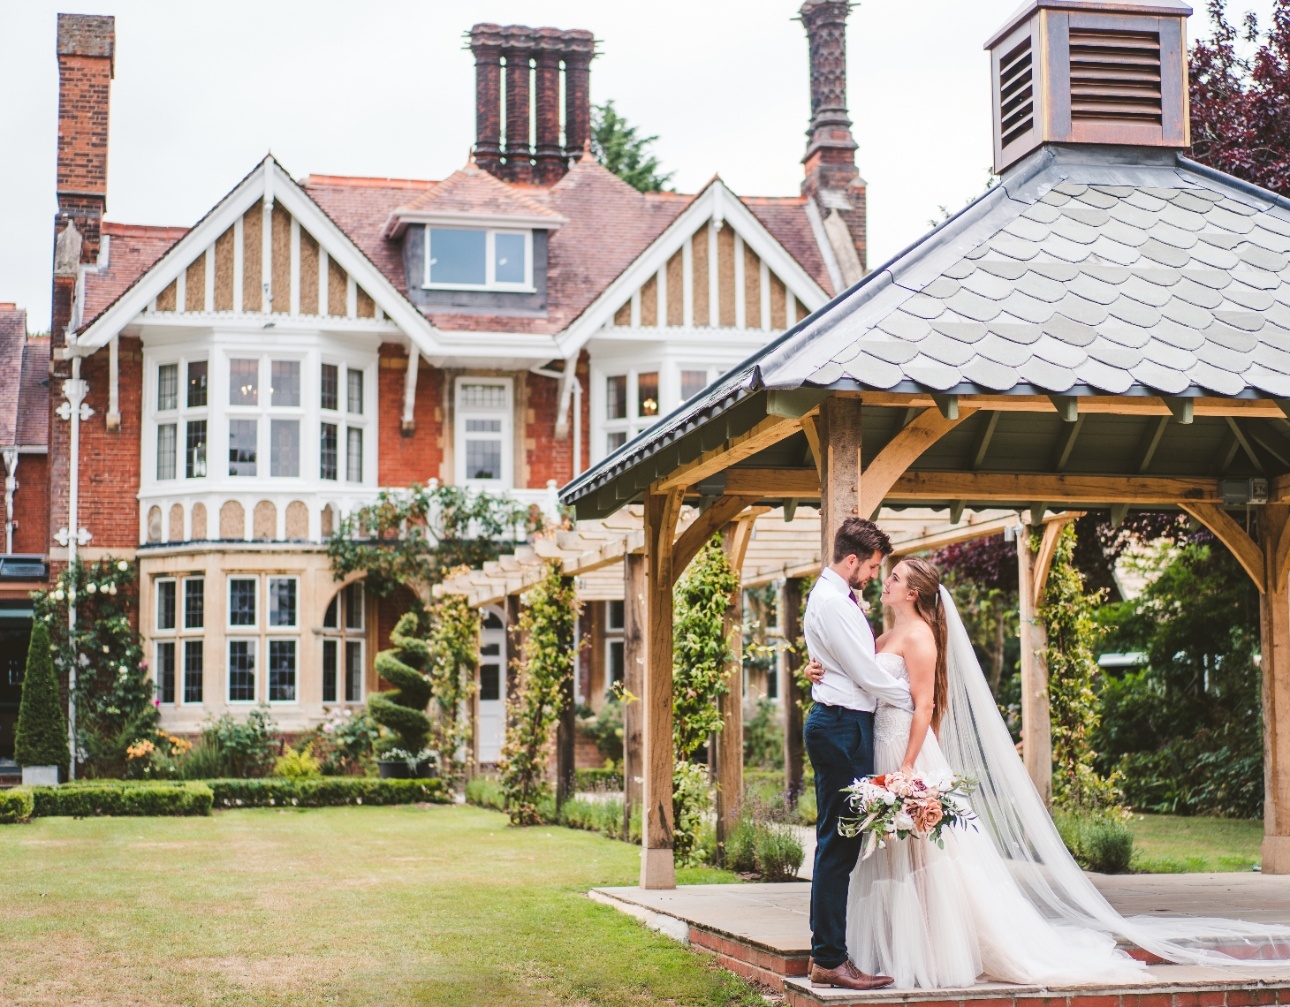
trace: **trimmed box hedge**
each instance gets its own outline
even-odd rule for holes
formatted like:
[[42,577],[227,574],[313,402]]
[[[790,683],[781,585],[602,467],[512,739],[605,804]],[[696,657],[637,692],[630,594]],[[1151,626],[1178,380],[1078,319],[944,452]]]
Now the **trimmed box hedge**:
[[34,799],[30,788],[15,787],[5,790],[0,790],[0,824],[12,824],[25,821],[32,816],[34,808]]
[[211,814],[214,793],[204,782],[146,783],[141,785],[126,781],[88,781],[53,787],[32,787],[35,817],[67,816],[80,817],[105,816],[202,816]]
[[452,802],[452,795],[442,779],[382,779],[362,777],[324,777],[296,779],[275,778],[225,779],[206,781],[213,792],[215,808],[291,806],[314,807],[356,805],[391,805],[423,802],[447,804]]
[[623,791],[623,780],[620,772],[614,769],[604,768],[586,768],[575,770],[575,790],[580,792],[613,791]]

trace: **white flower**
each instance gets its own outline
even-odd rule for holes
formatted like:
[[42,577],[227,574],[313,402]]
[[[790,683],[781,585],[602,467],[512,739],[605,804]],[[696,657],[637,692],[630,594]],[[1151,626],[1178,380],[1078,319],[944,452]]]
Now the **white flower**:
[[96,593],[98,589],[96,584],[92,582],[88,582],[85,589],[88,594],[92,595]]
[[117,563],[117,569],[121,572],[125,572],[129,569],[129,565],[126,561],[122,560]]
[[115,596],[117,593],[117,585],[113,582],[108,585],[107,590],[111,596]]
[[888,807],[893,806],[897,801],[897,796],[890,791],[882,790],[881,793],[881,798]]
[[893,823],[896,830],[901,831],[913,830],[914,826],[914,821],[911,815],[901,810],[895,817]]
[[54,600],[59,602],[63,601],[65,597],[65,593],[62,589],[58,589],[53,592],[53,596]]
[[885,824],[885,832],[888,834],[895,834],[897,827],[895,821],[890,821]]

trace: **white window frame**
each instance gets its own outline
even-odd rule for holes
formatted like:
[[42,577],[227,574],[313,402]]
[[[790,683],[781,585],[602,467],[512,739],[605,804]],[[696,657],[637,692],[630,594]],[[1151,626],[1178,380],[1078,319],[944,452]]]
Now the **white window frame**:
[[625,682],[625,610],[623,624],[616,626],[612,624],[611,615],[615,604],[622,605],[622,602],[604,601],[603,608],[604,625],[603,629],[604,639],[604,687],[607,695],[615,682],[612,676],[612,654],[615,643],[624,649],[624,657],[623,674]]
[[[479,487],[497,491],[507,491],[514,488],[514,384],[510,377],[483,377],[461,376],[454,381],[453,415],[454,437],[454,465],[455,481],[458,485]],[[470,418],[502,419],[501,479],[496,480],[471,479],[466,476],[466,421]],[[463,387],[467,385],[492,385],[506,389],[506,406],[498,409],[485,409],[477,407],[463,408],[461,404]]]
[[[263,647],[265,658],[264,693],[266,702],[272,706],[296,706],[300,705],[301,681],[300,656],[301,652],[300,639],[295,635],[271,635],[266,637]],[[291,643],[294,652],[293,663],[293,687],[294,697],[290,699],[272,699],[272,675],[271,656],[273,643]]]
[[[264,609],[263,628],[265,633],[271,635],[298,634],[301,623],[301,594],[300,577],[292,574],[285,574],[269,573],[264,576]],[[292,581],[295,586],[295,621],[289,625],[275,625],[271,622],[269,605],[271,594],[271,585],[273,581],[284,581]]]
[[[229,636],[254,634],[258,636],[261,632],[261,625],[265,620],[264,616],[265,598],[261,596],[265,590],[262,586],[262,578],[257,574],[229,573],[225,579],[225,597],[226,629]],[[232,624],[233,607],[231,601],[231,590],[233,581],[251,581],[255,584],[256,618],[252,624]]]
[[[529,293],[534,292],[533,277],[533,233],[531,229],[501,228],[459,227],[427,224],[424,228],[424,253],[423,288],[434,290],[492,291]],[[432,252],[431,241],[431,230],[442,230],[483,231],[485,235],[485,282],[481,284],[466,284],[432,283],[430,277]],[[512,283],[498,282],[495,277],[495,241],[498,234],[522,236],[525,240],[525,277],[523,283]]]
[[[260,636],[230,635],[225,639],[225,702],[231,706],[242,706],[255,705],[259,702],[260,684]],[[252,699],[232,699],[231,694],[231,648],[236,643],[250,643],[253,664],[252,669]]]
[[[351,706],[361,706],[366,701],[366,643],[368,619],[366,589],[360,579],[345,585],[338,589],[328,603],[327,610],[334,602],[336,606],[336,626],[326,626],[326,608],[324,616],[318,670],[321,696],[323,695],[322,682],[322,660],[328,643],[335,644],[337,656],[336,675],[336,699],[321,699],[325,705],[338,707]],[[347,663],[347,648],[350,643],[358,643],[360,647],[360,668],[357,699],[346,699]],[[358,627],[349,626],[346,615],[346,592],[356,588],[362,593],[362,600],[359,608],[361,623]]]
[[[145,372],[145,412],[148,434],[143,439],[143,482],[168,487],[182,487],[204,485],[210,475],[212,454],[212,420],[210,407],[212,387],[210,355],[204,352],[178,354],[169,352],[149,358]],[[205,472],[189,477],[187,473],[187,424],[195,421],[206,421],[206,453]],[[168,478],[158,478],[158,431],[164,425],[175,426],[174,475]],[[187,406],[188,367],[194,363],[207,363],[207,404],[203,406]],[[177,370],[176,408],[164,410],[158,408],[161,367],[175,366]]]
[[[153,672],[154,696],[160,705],[171,707],[180,705],[182,680],[180,673],[182,642],[172,634],[155,639],[153,643]],[[160,667],[160,653],[163,646],[172,647],[171,670],[173,699],[167,701],[161,696]]]

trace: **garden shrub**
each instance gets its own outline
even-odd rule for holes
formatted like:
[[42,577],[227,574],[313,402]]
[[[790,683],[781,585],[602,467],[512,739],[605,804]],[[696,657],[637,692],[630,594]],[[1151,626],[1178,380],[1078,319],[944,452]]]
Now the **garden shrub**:
[[302,806],[313,807],[356,805],[390,805],[416,803],[450,803],[452,798],[444,781],[437,779],[414,780],[355,777],[323,777],[308,779],[265,778],[261,779],[224,779],[207,781],[214,795],[215,808]]
[[432,746],[439,752],[442,771],[454,781],[463,777],[465,770],[465,756],[471,740],[471,720],[464,715],[477,688],[476,679],[481,614],[462,595],[445,595],[430,608],[429,663],[428,670],[434,702],[431,723]]
[[595,792],[621,791],[623,787],[623,780],[620,770],[613,768],[588,768],[575,770],[575,790],[584,792],[589,791]]
[[205,724],[202,729],[201,738],[184,761],[181,771],[186,779],[225,777],[258,777],[267,775],[274,767],[280,747],[277,727],[267,707],[261,706],[250,711],[244,721],[237,721],[228,713]]
[[318,778],[322,776],[319,762],[313,755],[309,745],[305,745],[298,749],[287,747],[284,752],[276,761],[273,776],[291,779],[301,779]]
[[53,666],[49,629],[44,620],[38,619],[33,622],[21,695],[14,745],[15,760],[22,766],[57,766],[66,774],[70,759],[67,724],[64,717],[58,682]]
[[465,788],[465,796],[467,803],[500,811],[505,811],[505,793],[499,780],[493,777],[480,776],[467,781]]
[[801,842],[790,826],[780,823],[760,823],[755,833],[754,846],[756,866],[764,881],[774,882],[794,880],[804,860],[804,850]]
[[12,824],[25,821],[32,817],[34,809],[34,799],[30,788],[15,787],[5,790],[0,790],[0,824]]
[[[624,755],[623,701],[617,696],[612,694],[597,714],[588,710],[586,716],[581,719],[580,726],[583,733],[594,740],[601,755],[605,759],[606,767],[614,767],[621,768]],[[580,782],[577,789],[585,789]]]
[[1053,817],[1059,833],[1071,854],[1083,870],[1111,874],[1129,872],[1133,851],[1133,834],[1121,817],[1113,813],[1088,813],[1060,812]]
[[780,718],[778,704],[773,700],[762,698],[758,700],[756,714],[745,724],[744,745],[744,757],[745,767],[753,767],[780,771],[781,777],[784,764],[784,728]]
[[742,814],[726,834],[724,853],[724,862],[727,869],[739,873],[754,873],[756,869],[756,826],[751,817]]
[[575,622],[580,608],[572,579],[564,576],[560,562],[548,563],[543,577],[524,597],[519,623],[524,644],[522,657],[517,664],[517,689],[507,704],[508,723],[501,759],[501,781],[506,797],[506,809],[513,825],[532,825],[542,823],[537,804],[548,794],[545,776],[554,728],[569,697],[566,685],[571,682],[577,649],[573,646]]
[[193,748],[191,743],[160,728],[155,728],[151,737],[139,738],[126,748],[125,779],[178,779],[183,777],[182,768],[188,752]]
[[54,787],[32,787],[36,817],[64,816],[81,817],[106,816],[183,816],[210,815],[214,795],[210,786],[197,781],[179,782],[86,781]]
[[356,712],[347,706],[330,711],[324,722],[316,727],[308,737],[307,743],[319,764],[323,776],[365,775],[374,758],[375,746],[380,736],[379,726],[371,719],[365,708]]
[[429,717],[424,712],[430,700],[431,684],[425,673],[430,663],[430,649],[428,643],[420,638],[421,622],[417,612],[407,612],[399,619],[390,635],[391,648],[377,654],[374,667],[380,677],[396,688],[373,694],[368,699],[368,714],[387,732],[377,746],[381,754],[393,758],[418,758],[425,749],[431,726]]

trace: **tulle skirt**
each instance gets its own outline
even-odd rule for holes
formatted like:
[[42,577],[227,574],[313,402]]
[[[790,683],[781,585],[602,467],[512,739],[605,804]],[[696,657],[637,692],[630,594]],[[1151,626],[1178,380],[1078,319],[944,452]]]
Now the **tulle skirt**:
[[[944,849],[919,838],[891,841],[857,864],[850,884],[847,941],[852,961],[865,972],[892,975],[898,988],[961,987],[983,980],[1032,984],[1131,983],[1144,981],[1143,966],[1118,949],[1110,934],[1045,919],[1022,892],[989,836],[970,827],[943,830]],[[910,713],[882,705],[875,718],[875,772],[899,771],[908,739]],[[934,736],[930,731],[914,767],[917,772],[938,775],[951,771]]]

